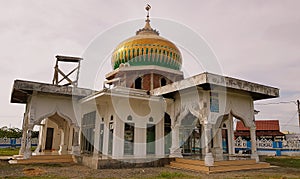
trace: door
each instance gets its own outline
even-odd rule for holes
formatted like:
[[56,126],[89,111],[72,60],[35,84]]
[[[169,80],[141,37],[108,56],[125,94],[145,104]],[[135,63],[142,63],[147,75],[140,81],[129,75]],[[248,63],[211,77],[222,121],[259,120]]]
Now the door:
[[53,138],[54,128],[47,128],[46,139],[45,150],[52,150]]
[[229,152],[228,147],[228,130],[226,129],[222,129],[222,142],[223,152],[224,154],[228,154],[228,150]]

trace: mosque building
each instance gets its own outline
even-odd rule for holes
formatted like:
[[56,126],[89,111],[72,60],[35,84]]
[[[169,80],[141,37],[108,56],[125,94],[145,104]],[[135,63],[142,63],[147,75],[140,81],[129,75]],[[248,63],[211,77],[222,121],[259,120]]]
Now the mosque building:
[[[94,168],[107,168],[112,165],[102,162],[107,160],[130,161],[134,163],[149,163],[166,159],[180,158],[201,161],[208,167],[214,166],[216,162],[227,160],[235,157],[234,142],[234,119],[238,119],[249,129],[252,147],[249,159],[259,162],[256,147],[254,108],[254,101],[259,100],[279,97],[279,89],[259,84],[207,72],[205,72],[185,79],[181,68],[183,60],[180,50],[173,42],[160,36],[159,32],[151,27],[149,15],[150,6],[146,6],[148,12],[144,27],[138,30],[134,36],[120,43],[113,52],[111,58],[112,71],[106,75],[105,88],[97,91],[77,87],[77,81],[72,85],[47,84],[20,80],[15,81],[11,98],[11,103],[21,103],[26,104],[26,108],[23,121],[23,129],[22,146],[19,153],[29,160],[32,154],[29,150],[31,129],[36,125],[41,126],[37,153],[48,151],[57,151],[61,154],[71,154],[80,158],[81,162]],[[81,62],[81,58],[58,56],[58,60]],[[80,120],[76,120],[76,113],[79,113]],[[172,164],[176,167],[176,163]]]

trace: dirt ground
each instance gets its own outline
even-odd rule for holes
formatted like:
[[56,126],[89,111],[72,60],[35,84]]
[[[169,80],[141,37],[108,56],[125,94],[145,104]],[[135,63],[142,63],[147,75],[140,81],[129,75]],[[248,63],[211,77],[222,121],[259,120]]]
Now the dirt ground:
[[169,176],[161,176],[161,173],[176,173],[182,174],[175,178],[256,178],[276,178],[280,179],[287,178],[300,178],[300,168],[292,168],[272,167],[268,169],[242,171],[219,173],[207,175],[202,173],[187,171],[173,169],[165,167],[153,168],[145,168],[123,169],[109,169],[97,170],[88,168],[88,167],[77,164],[46,164],[24,165],[10,165],[4,161],[0,161],[0,178],[22,178],[26,177],[51,178],[173,178],[175,177]]

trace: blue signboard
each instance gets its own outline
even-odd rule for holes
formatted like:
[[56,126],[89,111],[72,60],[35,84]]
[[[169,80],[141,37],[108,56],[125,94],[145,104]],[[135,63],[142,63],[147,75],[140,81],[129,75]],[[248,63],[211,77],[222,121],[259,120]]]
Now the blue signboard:
[[210,111],[213,112],[219,112],[219,98],[218,93],[211,92],[210,95]]

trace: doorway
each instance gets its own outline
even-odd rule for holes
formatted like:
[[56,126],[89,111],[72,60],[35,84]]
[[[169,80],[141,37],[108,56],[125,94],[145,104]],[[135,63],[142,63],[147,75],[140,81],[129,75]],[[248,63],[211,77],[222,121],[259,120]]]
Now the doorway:
[[46,137],[45,150],[52,150],[53,139],[54,129],[55,128],[47,128]]
[[134,123],[125,123],[124,130],[124,155],[133,155],[134,153]]
[[146,143],[147,141],[146,152],[148,154],[155,154],[155,137],[156,139],[155,134],[155,125],[153,124],[147,124]]
[[222,131],[222,144],[223,154],[227,154],[229,153],[228,142],[228,129],[226,129],[226,125],[224,123]]
[[201,126],[197,118],[191,114],[189,114],[182,120],[181,125],[179,132],[180,138],[180,143],[182,150],[182,155],[185,156],[199,156],[202,154],[201,145]]

